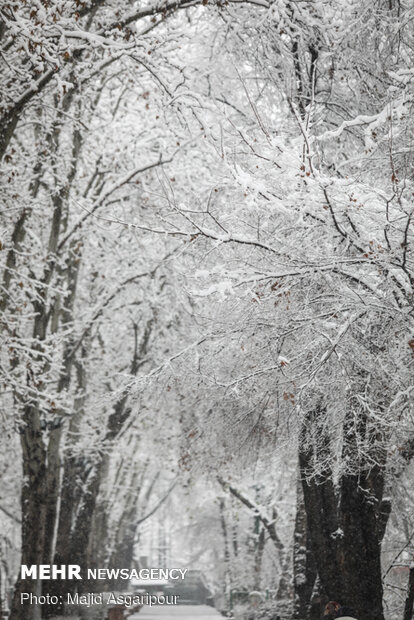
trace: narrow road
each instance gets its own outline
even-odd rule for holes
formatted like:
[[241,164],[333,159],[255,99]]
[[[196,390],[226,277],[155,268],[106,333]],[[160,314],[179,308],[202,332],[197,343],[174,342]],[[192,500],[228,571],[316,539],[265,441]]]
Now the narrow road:
[[219,618],[224,618],[214,608],[202,605],[178,605],[174,606],[158,606],[150,607],[146,606],[137,614],[132,615],[128,618],[132,620],[189,620],[193,619],[200,620],[216,620]]

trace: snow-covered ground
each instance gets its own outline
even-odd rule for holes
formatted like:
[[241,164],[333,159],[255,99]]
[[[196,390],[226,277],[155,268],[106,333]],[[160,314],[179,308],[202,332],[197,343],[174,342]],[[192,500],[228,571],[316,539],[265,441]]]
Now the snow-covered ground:
[[196,617],[199,620],[216,620],[223,617],[214,608],[201,605],[194,606],[190,605],[181,605],[177,606],[162,606],[146,607],[137,614],[128,617],[132,620],[168,620],[172,618],[175,620],[189,620]]
[[[200,605],[181,605],[177,606],[163,606],[145,607],[138,613],[128,616],[128,620],[168,620],[172,618],[175,620],[189,620],[193,618],[197,618],[197,620],[216,620],[222,617],[220,613],[212,607]],[[80,620],[80,616],[70,616],[67,620]],[[50,620],[61,620],[61,617],[55,617]]]

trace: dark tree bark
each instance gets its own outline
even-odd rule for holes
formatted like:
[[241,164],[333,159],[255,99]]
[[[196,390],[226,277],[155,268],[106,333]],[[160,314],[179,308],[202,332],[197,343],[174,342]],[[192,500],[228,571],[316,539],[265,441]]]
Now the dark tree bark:
[[[340,599],[343,588],[342,576],[338,568],[340,561],[337,539],[333,534],[338,531],[338,523],[337,500],[332,473],[328,438],[312,437],[312,430],[315,426],[318,415],[325,415],[325,411],[311,411],[304,423],[300,440],[299,461],[308,530],[310,535],[312,552],[321,582],[330,597],[335,600]],[[315,459],[319,462],[318,473],[311,475]]]
[[294,535],[293,565],[294,579],[294,592],[295,596],[294,607],[294,616],[297,620],[301,620],[309,617],[310,613],[309,607],[310,607],[317,577],[317,573],[314,559],[311,547],[310,535],[308,527],[301,480],[299,480],[297,486],[297,496],[296,513]]
[[[103,509],[98,504],[98,498],[102,482],[105,478],[112,450],[116,444],[116,440],[131,412],[128,402],[128,394],[124,393],[115,404],[107,422],[106,431],[102,445],[102,450],[91,459],[71,456],[69,449],[64,463],[60,510],[58,524],[54,564],[78,564],[84,574],[87,567],[97,566],[100,557],[91,557],[90,550],[96,550],[92,540],[92,533],[95,515],[95,511]],[[138,342],[138,327],[134,324],[134,335],[135,345],[130,368],[131,374],[136,375],[140,366],[140,362],[146,355],[154,320],[150,319],[145,326],[142,340]],[[74,593],[76,588],[81,592],[93,591],[97,587],[102,589],[102,583],[97,584],[83,580],[79,582],[73,581],[57,581],[50,585],[49,591],[58,596],[64,593]],[[86,381],[85,373],[81,362],[77,366],[78,383],[81,393],[85,393]],[[77,414],[73,421],[72,433],[76,431],[80,420],[84,414],[83,402],[80,401]],[[45,615],[60,615],[64,612],[61,605],[44,608]],[[106,540],[100,540],[101,548],[105,547]]]
[[403,620],[412,620],[413,616],[414,608],[414,565],[410,568],[407,594],[405,604]]
[[[379,448],[375,455],[372,450],[370,456],[374,464],[368,465],[356,441],[368,436],[367,421],[363,412],[351,411],[344,423],[344,444],[343,459],[352,458],[353,471],[343,473],[337,485],[334,485],[331,467],[332,457],[328,435],[321,433],[322,424],[317,423],[327,415],[324,409],[312,411],[304,422],[301,439],[300,454],[300,466],[306,511],[314,558],[323,589],[327,597],[340,602],[354,609],[358,618],[373,620],[383,620],[382,596],[383,592],[380,566],[381,544],[390,507],[382,501],[385,472],[385,457]],[[317,472],[312,474],[312,467],[316,461],[319,465]],[[370,436],[371,441],[380,444],[380,437]]]
[[[81,572],[85,574],[87,566],[87,552],[93,516],[102,479],[102,468],[99,461],[94,467],[84,459],[67,459],[66,464],[65,479],[62,490],[62,496],[54,564],[78,564],[81,568]],[[53,594],[60,595],[64,593],[74,593],[76,589],[80,591],[88,591],[89,584],[83,581],[79,582],[72,580],[70,581],[56,581],[53,585]],[[48,610],[49,615],[62,613],[63,609],[59,606]]]
[[[38,565],[42,563],[46,523],[46,504],[45,500],[46,486],[46,451],[43,442],[40,416],[36,406],[29,405],[25,407],[22,423],[21,440],[23,455],[23,472],[24,480],[21,497],[22,509],[22,545],[21,564],[32,565]],[[39,594],[39,586],[41,582],[31,579],[22,580],[19,575],[16,583],[9,620],[33,620],[33,606],[21,604],[21,594],[25,592],[32,594]]]

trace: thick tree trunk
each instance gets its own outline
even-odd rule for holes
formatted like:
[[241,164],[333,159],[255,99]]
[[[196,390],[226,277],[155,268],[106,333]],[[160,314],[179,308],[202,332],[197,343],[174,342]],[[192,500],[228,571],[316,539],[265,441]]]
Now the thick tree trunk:
[[[338,568],[340,563],[337,534],[338,528],[337,500],[330,463],[331,459],[329,441],[327,437],[315,436],[315,423],[319,416],[323,416],[327,413],[323,410],[310,412],[305,420],[300,438],[299,461],[308,531],[310,536],[312,551],[317,569],[321,582],[329,597],[340,601],[343,591],[342,575]],[[315,460],[319,463],[317,473],[312,474],[312,470]]]
[[[60,513],[58,525],[54,560],[54,564],[80,564],[83,574],[89,563],[92,568],[96,565],[95,561],[88,557],[88,553],[95,510],[105,467],[101,461],[106,461],[106,457],[102,457],[93,465],[86,460],[68,456],[65,461],[62,485]],[[97,586],[87,581],[56,581],[50,584],[50,592],[58,596],[68,593],[72,594],[76,591],[91,591]],[[63,608],[60,604],[43,610],[45,617],[52,615],[63,615]],[[107,540],[100,540],[101,546],[105,546]],[[98,585],[102,587],[102,583]]]
[[324,592],[319,576],[317,576],[311,596],[308,614],[307,617],[310,620],[321,620],[322,616],[323,616],[324,606],[327,600],[326,594]]
[[376,500],[370,493],[369,486],[365,476],[348,475],[342,477],[341,492],[341,526],[343,533],[343,537],[340,541],[342,550],[341,557],[342,564],[340,568],[343,576],[343,591],[341,600],[355,610],[359,618],[366,618],[379,619],[383,618],[383,609],[382,604],[383,592],[381,570],[381,545],[377,533]]
[[[132,568],[134,559],[134,547],[138,526],[138,505],[140,502],[144,504],[149,500],[155,483],[158,478],[158,473],[155,477],[153,482],[147,490],[146,497],[141,499],[142,478],[140,468],[135,465],[127,470],[115,484],[122,489],[126,488],[131,489],[120,497],[115,498],[117,503],[122,502],[123,508],[122,515],[112,538],[110,545],[111,552],[109,560],[109,566],[115,568]],[[108,515],[110,508],[106,503],[96,511],[101,514],[101,520],[104,527],[107,527]],[[109,588],[124,589],[128,588],[128,582],[122,581],[108,584]]]
[[[353,459],[356,473],[345,473],[342,477],[339,488],[340,498],[339,506],[340,524],[342,536],[339,540],[341,551],[341,565],[344,587],[343,596],[347,605],[355,609],[361,618],[383,618],[383,591],[381,569],[381,544],[386,525],[386,514],[383,508],[383,498],[386,457],[381,445],[381,437],[377,429],[370,429],[365,412],[357,410],[357,404],[353,403],[352,409],[347,416],[344,423],[344,441],[343,458],[349,461]],[[358,443],[369,440],[371,462],[368,462],[365,452]]]
[[301,620],[309,617],[309,612],[317,576],[316,568],[311,547],[310,535],[308,528],[301,481],[299,480],[297,486],[297,495],[296,512],[294,536],[294,552],[293,564],[294,576],[294,592],[295,596],[294,607],[294,616],[296,620]]
[[[44,543],[46,530],[46,504],[45,500],[46,488],[46,452],[42,437],[40,417],[37,408],[33,406],[27,406],[24,412],[21,439],[23,458],[23,477],[24,481],[22,489],[22,549],[21,564],[34,565],[42,564]],[[39,612],[35,606],[21,603],[21,594],[25,592],[36,595],[40,593],[39,588],[41,582],[30,579],[23,580],[19,577],[15,586],[11,612],[9,618],[11,620],[33,620]]]
[[[110,538],[108,526],[108,519],[110,508],[106,502],[99,502],[95,510],[89,539],[88,556],[88,564],[91,566],[102,567],[106,567],[108,563],[108,544],[107,542]],[[96,585],[98,591],[104,584],[101,582]]]
[[[72,506],[69,513],[65,515],[63,511],[64,506],[69,504],[71,498],[80,491],[75,486],[81,483],[79,479],[71,481],[73,486],[69,483],[66,487],[66,497],[62,497],[61,521],[61,528],[58,532],[55,561],[78,564],[84,573],[87,566],[87,553],[94,512],[102,479],[102,468],[99,461],[90,471],[81,493],[79,503],[77,502],[76,518]],[[89,584],[84,581],[80,582],[68,581],[65,585],[66,592],[74,592],[76,586],[82,591],[87,591]],[[81,463],[78,464],[77,472],[81,474]],[[70,523],[64,523],[67,519]]]
[[[110,558],[110,566],[114,568],[132,568],[133,563],[134,545],[136,530],[136,510],[124,514],[122,527],[116,538],[116,543]],[[129,585],[126,580],[119,580],[107,584],[109,589],[114,588],[121,590],[127,589]]]
[[[300,466],[307,519],[315,562],[324,592],[329,599],[336,600],[354,609],[358,618],[366,620],[383,620],[382,598],[383,594],[380,559],[382,538],[384,533],[387,513],[382,500],[385,470],[385,463],[381,463],[381,450],[376,456],[377,465],[368,467],[355,442],[362,436],[367,436],[366,421],[363,413],[359,412],[358,428],[355,424],[355,412],[350,413],[344,425],[344,435],[346,439],[343,457],[353,459],[352,466],[360,471],[343,473],[338,484],[334,485],[330,463],[332,459],[328,436],[320,432],[321,426],[316,423],[326,415],[324,411],[313,411],[304,422],[300,450]],[[312,475],[312,466],[315,462],[325,465]]]

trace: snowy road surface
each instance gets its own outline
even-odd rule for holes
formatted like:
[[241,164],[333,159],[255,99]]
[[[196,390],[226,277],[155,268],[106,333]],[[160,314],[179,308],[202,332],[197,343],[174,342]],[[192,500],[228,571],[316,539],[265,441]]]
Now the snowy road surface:
[[216,620],[223,617],[212,607],[200,605],[195,606],[191,605],[178,605],[176,606],[163,606],[145,607],[137,614],[132,615],[128,618],[132,620],[190,620],[195,617],[198,620]]

